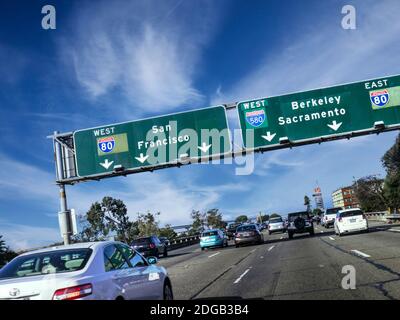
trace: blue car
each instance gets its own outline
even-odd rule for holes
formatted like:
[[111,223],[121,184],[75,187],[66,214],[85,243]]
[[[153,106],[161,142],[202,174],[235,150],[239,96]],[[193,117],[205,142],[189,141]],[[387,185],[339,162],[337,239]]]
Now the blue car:
[[213,229],[205,231],[201,234],[200,241],[200,246],[202,251],[206,248],[215,247],[219,247],[224,248],[222,247],[228,246],[228,242],[227,238],[224,233],[224,232],[218,229]]

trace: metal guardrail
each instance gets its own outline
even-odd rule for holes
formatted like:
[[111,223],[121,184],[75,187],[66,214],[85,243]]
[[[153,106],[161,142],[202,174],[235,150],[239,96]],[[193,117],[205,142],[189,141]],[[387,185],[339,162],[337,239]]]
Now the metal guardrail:
[[194,236],[193,236],[178,238],[171,240],[168,246],[168,249],[171,250],[177,249],[183,247],[199,243],[200,239],[200,236],[198,235]]

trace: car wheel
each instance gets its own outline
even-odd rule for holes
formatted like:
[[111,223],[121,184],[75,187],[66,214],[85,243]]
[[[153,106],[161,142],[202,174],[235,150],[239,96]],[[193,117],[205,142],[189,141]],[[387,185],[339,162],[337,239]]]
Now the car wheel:
[[289,231],[288,235],[289,239],[293,239],[293,233],[290,233]]
[[239,248],[239,245],[237,244],[234,245],[236,246],[234,247]]
[[165,283],[164,286],[163,292],[163,296],[164,300],[173,300],[173,294],[171,286],[169,283]]
[[314,230],[313,228],[310,232],[310,236],[314,236],[315,234]]
[[160,255],[158,249],[155,255],[155,256],[158,260]]
[[273,233],[269,231],[268,234],[271,235]]
[[168,251],[166,247],[164,250],[163,257],[167,257],[168,255]]

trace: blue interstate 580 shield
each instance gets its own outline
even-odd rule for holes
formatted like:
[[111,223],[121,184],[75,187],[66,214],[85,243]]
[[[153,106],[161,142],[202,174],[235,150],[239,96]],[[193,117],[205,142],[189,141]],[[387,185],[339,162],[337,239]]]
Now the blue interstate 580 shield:
[[266,118],[265,110],[264,109],[260,109],[258,110],[257,110],[245,112],[245,118],[248,124],[253,127],[260,127],[265,122]]

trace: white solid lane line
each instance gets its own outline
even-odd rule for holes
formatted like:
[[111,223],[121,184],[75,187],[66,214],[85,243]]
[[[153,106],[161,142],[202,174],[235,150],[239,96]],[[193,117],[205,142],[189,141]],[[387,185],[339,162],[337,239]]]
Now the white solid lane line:
[[209,256],[207,257],[209,258],[213,257],[221,253],[219,252],[216,253]]
[[400,232],[400,230],[399,229],[395,229],[391,228],[387,231],[398,232]]
[[249,268],[247,269],[246,269],[244,273],[239,276],[234,282],[234,284],[235,284],[239,283],[244,276],[250,271],[250,268]]
[[333,237],[329,237],[330,240],[335,240]]
[[350,250],[353,252],[357,255],[361,256],[362,257],[367,258],[371,256],[369,255],[364,253],[358,250]]
[[274,245],[272,246],[267,250],[270,251],[276,246]]

